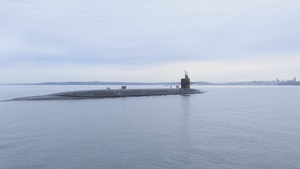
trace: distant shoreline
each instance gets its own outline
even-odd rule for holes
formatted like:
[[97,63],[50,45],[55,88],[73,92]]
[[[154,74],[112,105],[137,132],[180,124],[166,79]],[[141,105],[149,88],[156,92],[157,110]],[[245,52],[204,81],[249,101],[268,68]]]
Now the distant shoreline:
[[[79,82],[52,82],[32,83],[12,83],[0,84],[1,85],[164,85],[168,86],[175,85],[173,86],[180,85],[180,83],[178,82],[100,82],[96,81],[90,82],[81,82],[77,81]],[[192,85],[197,85],[202,86],[206,85],[207,86],[300,86],[300,82],[294,82],[292,83],[290,82],[274,83],[270,81],[250,81],[248,82],[235,82],[221,83],[201,82],[192,82]]]

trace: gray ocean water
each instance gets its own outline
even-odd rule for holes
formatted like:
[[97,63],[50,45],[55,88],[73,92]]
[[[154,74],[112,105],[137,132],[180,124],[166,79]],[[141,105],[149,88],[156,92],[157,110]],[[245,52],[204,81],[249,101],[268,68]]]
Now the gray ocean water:
[[[213,169],[236,168],[287,169],[300,168],[300,87],[233,87],[211,86],[194,86],[198,88],[209,92],[204,94],[185,96],[161,96],[65,101],[26,101],[0,102],[0,169],[97,169],[101,168],[114,169],[148,169],[152,168],[189,169]],[[45,94],[56,92],[83,89],[89,89],[106,88],[106,86],[11,86],[0,86],[0,100],[10,99],[16,97]],[[150,86],[135,86],[141,88]]]

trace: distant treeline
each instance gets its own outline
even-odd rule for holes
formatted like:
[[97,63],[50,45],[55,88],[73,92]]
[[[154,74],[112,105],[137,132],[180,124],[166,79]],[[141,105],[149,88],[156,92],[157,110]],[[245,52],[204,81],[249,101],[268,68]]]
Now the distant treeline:
[[[37,85],[180,85],[180,83],[178,82],[152,82],[154,83],[148,82],[150,83],[146,82],[104,82],[94,81],[92,82],[49,82],[37,83]],[[195,85],[215,85],[217,84],[206,82],[193,82],[190,84]]]
[[37,83],[37,85],[179,85],[179,83],[173,82],[157,82],[153,83],[139,82],[104,82],[94,81],[92,82],[49,82]]

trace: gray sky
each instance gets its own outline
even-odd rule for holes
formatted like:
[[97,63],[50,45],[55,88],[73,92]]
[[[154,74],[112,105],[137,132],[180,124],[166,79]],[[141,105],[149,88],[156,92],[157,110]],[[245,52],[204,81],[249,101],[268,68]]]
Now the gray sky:
[[220,82],[250,80],[271,80],[276,78],[291,79],[295,77],[300,78],[300,0],[294,0],[180,0],[62,0],[0,0],[0,83],[21,82],[66,81],[136,81],[141,82],[164,81],[177,81],[183,76],[184,70],[188,70],[192,81],[203,81]]

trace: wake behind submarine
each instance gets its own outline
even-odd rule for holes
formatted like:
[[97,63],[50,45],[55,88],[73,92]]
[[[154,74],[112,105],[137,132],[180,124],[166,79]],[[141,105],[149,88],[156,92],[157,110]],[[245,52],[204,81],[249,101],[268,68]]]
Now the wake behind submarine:
[[150,96],[173,95],[180,95],[199,94],[203,94],[204,92],[200,90],[190,88],[190,80],[188,76],[188,74],[185,70],[185,77],[181,79],[181,88],[177,87],[178,88],[160,89],[126,89],[126,86],[122,86],[122,88],[120,89],[109,89],[93,90],[71,91],[51,94],[47,95],[33,96],[17,98],[8,101],[19,101],[42,100],[64,100],[91,99],[106,98],[129,97]]

